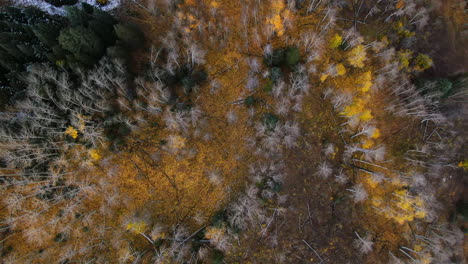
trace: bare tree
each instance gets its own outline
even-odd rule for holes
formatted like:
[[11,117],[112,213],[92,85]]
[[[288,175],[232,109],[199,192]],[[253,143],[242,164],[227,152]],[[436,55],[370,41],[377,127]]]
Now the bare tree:
[[352,192],[352,196],[355,202],[357,203],[365,201],[367,199],[368,195],[365,189],[362,184],[356,184],[350,189],[346,189],[351,192]]
[[372,237],[369,235],[365,236],[367,237],[361,237],[356,231],[355,233],[357,237],[357,238],[354,242],[354,246],[357,248],[360,253],[365,254],[366,254],[370,253],[373,249],[374,242],[372,241]]

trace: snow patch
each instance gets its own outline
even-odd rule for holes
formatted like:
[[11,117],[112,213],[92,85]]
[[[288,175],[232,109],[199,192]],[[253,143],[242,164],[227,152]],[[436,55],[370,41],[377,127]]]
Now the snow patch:
[[[21,6],[34,6],[50,14],[65,15],[66,12],[64,6],[60,7],[57,7],[42,0],[16,0],[15,2],[14,0],[14,5]],[[76,5],[80,6],[82,2],[83,3],[86,3],[99,8],[103,10],[108,11],[116,8],[121,4],[121,0],[109,0],[107,5],[103,6],[100,5],[96,3],[96,0],[79,0],[77,4]]]

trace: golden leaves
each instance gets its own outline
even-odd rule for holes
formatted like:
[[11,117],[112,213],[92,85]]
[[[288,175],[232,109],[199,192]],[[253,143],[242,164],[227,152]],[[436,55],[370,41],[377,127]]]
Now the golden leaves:
[[346,67],[341,63],[340,63],[336,65],[336,72],[338,76],[341,76],[346,74],[347,72]]
[[400,65],[400,69],[408,69],[410,64],[410,59],[411,61],[413,52],[409,50],[398,51],[398,58]]
[[147,224],[143,221],[134,221],[136,222],[131,222],[126,225],[126,230],[128,230],[136,234],[140,233],[144,233],[147,229]]
[[95,161],[97,161],[101,159],[103,157],[99,154],[98,150],[94,149],[93,149],[89,151],[89,154],[91,158]]
[[211,7],[214,8],[219,8],[220,7],[220,3],[216,1],[211,1],[210,4]]
[[364,93],[368,92],[372,86],[372,75],[370,71],[367,71],[358,77],[357,81],[356,81],[357,83],[360,87],[360,91]]
[[358,116],[360,120],[365,122],[370,120],[374,117],[373,116],[370,110],[366,109],[366,107],[367,101],[362,98],[355,98],[352,104],[345,107],[343,111],[340,114],[344,116],[349,117]]
[[349,64],[355,67],[360,68],[364,67],[364,62],[366,59],[366,54],[367,56],[365,49],[363,45],[357,45],[356,47],[351,50],[348,54],[348,59]]
[[433,61],[428,55],[422,54],[418,54],[414,60],[413,62],[414,64],[414,70],[418,72],[421,72],[433,66]]
[[341,35],[337,34],[336,34],[330,39],[329,43],[329,47],[333,49],[336,49],[337,48],[342,44],[343,40]]
[[375,139],[379,138],[381,134],[380,135],[380,131],[377,127],[372,134],[371,137],[371,138]]
[[462,168],[466,171],[468,171],[468,158],[467,160],[461,161],[458,163],[458,167],[461,168]]
[[405,5],[405,1],[403,0],[399,0],[396,4],[396,9],[400,9],[404,7]]
[[76,139],[78,136],[78,132],[73,126],[69,126],[65,131],[64,133],[67,135],[68,135],[74,139]]
[[270,24],[274,29],[279,37],[283,35],[285,31],[284,25],[284,21],[289,19],[292,17],[288,9],[287,11],[285,4],[283,0],[273,0],[271,4],[272,16],[266,19],[267,24]]

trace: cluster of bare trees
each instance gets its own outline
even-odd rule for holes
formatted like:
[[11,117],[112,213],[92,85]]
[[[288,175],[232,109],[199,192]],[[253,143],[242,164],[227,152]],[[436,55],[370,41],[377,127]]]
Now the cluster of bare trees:
[[[106,59],[90,72],[79,70],[72,72],[58,71],[45,65],[32,65],[25,79],[27,83],[25,98],[17,103],[12,110],[2,115],[1,137],[2,151],[2,157],[7,163],[9,168],[26,168],[33,167],[38,168],[50,161],[60,157],[60,152],[78,144],[89,144],[93,147],[101,146],[104,140],[104,122],[117,110],[112,108],[114,104],[113,98],[118,97],[118,101],[127,101],[131,99],[127,90],[126,81],[126,72],[124,66],[118,62],[112,62]],[[73,141],[69,139],[65,132],[70,125],[79,133],[79,141]],[[78,138],[78,135],[71,137]]]
[[[109,185],[109,179],[104,177],[98,180],[91,175],[77,178],[77,169],[81,170],[80,175],[86,175],[90,159],[89,150],[103,147],[108,141],[106,133],[116,134],[114,124],[132,129],[138,128],[154,115],[161,115],[165,106],[171,102],[171,93],[155,74],[152,81],[146,81],[142,78],[137,78],[134,90],[130,90],[128,74],[125,65],[119,61],[113,61],[105,58],[92,69],[57,70],[45,65],[32,65],[25,78],[27,84],[25,97],[12,108],[2,113],[0,131],[1,157],[6,166],[1,168],[0,187],[9,193],[3,201],[7,210],[2,221],[2,242],[12,239],[21,234],[28,241],[39,246],[46,245],[51,241],[61,242],[68,241],[62,253],[55,252],[56,245],[42,254],[38,253],[25,256],[10,254],[11,262],[16,263],[53,256],[63,261],[95,255],[95,248],[110,247],[111,240],[107,236],[122,241],[121,234],[111,231],[106,223],[100,223],[103,217],[110,217],[115,205],[123,202],[114,186]],[[95,238],[86,242],[80,238],[84,221],[86,229],[94,234]],[[101,204],[96,211],[89,211],[85,202],[91,199]],[[127,247],[119,244],[114,247],[117,252]],[[135,253],[129,253],[121,258],[136,257]],[[115,177],[115,170],[110,170],[108,177]],[[192,54],[190,62],[200,59]],[[49,212],[58,212],[60,215],[52,217]],[[193,123],[196,111],[190,111]],[[24,228],[25,221],[32,223],[28,228]],[[105,255],[93,259],[104,261]],[[187,115],[179,118],[185,122]],[[177,115],[175,123],[180,123]]]

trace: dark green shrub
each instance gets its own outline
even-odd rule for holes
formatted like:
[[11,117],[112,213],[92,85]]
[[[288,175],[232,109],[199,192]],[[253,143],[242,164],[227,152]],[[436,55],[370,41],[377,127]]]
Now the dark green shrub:
[[273,67],[272,66],[271,71],[270,75],[271,73],[270,79],[274,82],[276,83],[277,81],[281,80],[281,79],[283,76],[283,70],[282,72],[281,68],[277,67]]
[[276,49],[273,51],[272,58],[272,66],[280,66],[284,63],[285,57],[285,53],[284,49],[279,48],[281,49]]
[[[272,79],[268,79],[266,83],[263,88],[264,91],[267,92],[271,92],[273,89],[274,81],[273,83]],[[275,68],[278,69],[280,68]],[[273,69],[272,72],[273,74]]]
[[218,250],[216,250],[213,252],[212,259],[212,263],[215,264],[223,264],[224,262],[224,257],[225,257],[223,252]]
[[442,94],[441,97],[443,98],[447,98],[451,92],[452,88],[453,88],[453,84],[450,80],[443,78],[437,80],[436,85],[437,90]]
[[293,67],[299,63],[301,59],[300,50],[296,47],[290,47],[286,49],[285,60],[286,64],[290,67]]
[[279,122],[279,118],[275,115],[271,113],[267,113],[263,115],[262,121],[265,126],[267,129],[267,131],[273,131],[276,127],[277,123]]
[[[451,94],[453,93],[454,84],[451,80],[444,78],[433,79],[429,79],[419,78],[421,79],[416,79],[414,82],[417,88],[422,90],[423,95],[424,94],[438,92],[436,93],[440,93],[440,98],[446,98]],[[429,89],[426,88],[429,87]]]
[[244,99],[244,104],[247,106],[253,106],[257,101],[253,96],[249,96]]
[[267,66],[272,67],[284,67],[286,66],[291,68],[298,64],[299,63],[301,59],[300,50],[296,47],[289,47],[285,49],[283,48],[274,49],[271,55],[267,56],[264,57],[264,62]]

